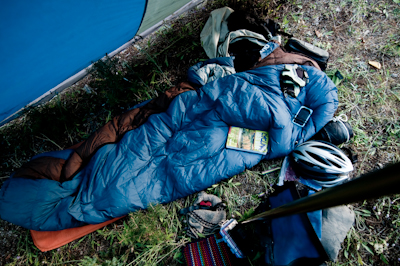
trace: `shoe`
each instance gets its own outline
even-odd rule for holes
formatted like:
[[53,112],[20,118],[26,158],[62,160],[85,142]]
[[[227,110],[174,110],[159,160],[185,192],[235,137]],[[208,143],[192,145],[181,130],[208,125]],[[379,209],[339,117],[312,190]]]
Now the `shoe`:
[[335,145],[338,145],[349,141],[354,135],[353,130],[349,123],[346,121],[348,120],[346,115],[342,114],[341,116],[335,117],[327,124],[317,133],[311,139],[318,140],[323,140],[331,143]]

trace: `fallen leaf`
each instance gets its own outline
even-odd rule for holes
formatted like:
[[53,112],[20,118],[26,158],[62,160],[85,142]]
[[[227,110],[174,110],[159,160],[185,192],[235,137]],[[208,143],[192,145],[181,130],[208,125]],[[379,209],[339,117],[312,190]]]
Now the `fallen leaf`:
[[369,61],[369,64],[374,67],[378,69],[381,69],[381,64],[379,62],[373,61]]
[[315,30],[315,33],[318,38],[321,38],[323,35],[317,30]]

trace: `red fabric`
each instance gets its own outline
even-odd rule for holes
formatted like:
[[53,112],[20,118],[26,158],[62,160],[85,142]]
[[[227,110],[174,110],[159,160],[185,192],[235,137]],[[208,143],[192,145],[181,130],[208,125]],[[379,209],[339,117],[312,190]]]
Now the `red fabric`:
[[71,228],[58,231],[40,231],[30,230],[33,241],[36,247],[43,252],[55,249],[64,245],[72,241],[84,236],[97,230],[101,228],[122,218],[123,217],[119,217],[99,224],[89,225],[84,226],[75,228]]
[[211,207],[212,205],[212,203],[208,201],[201,201],[199,205],[202,206],[206,206]]

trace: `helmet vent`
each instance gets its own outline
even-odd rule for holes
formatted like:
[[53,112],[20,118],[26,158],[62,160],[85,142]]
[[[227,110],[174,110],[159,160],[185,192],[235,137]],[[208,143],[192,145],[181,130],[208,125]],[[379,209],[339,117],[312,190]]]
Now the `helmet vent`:
[[335,162],[331,160],[327,159],[328,161],[336,167],[338,168],[342,168],[340,165]]
[[313,147],[323,150],[332,150],[328,148],[331,148],[328,146],[329,147],[325,146],[316,145]]
[[344,182],[348,177],[349,172],[353,170],[353,166],[347,155],[339,148],[334,145],[333,144],[321,141],[307,141],[297,146],[292,152],[292,162],[294,163],[293,168],[302,177],[308,179],[313,179],[315,182],[323,187],[330,187]]
[[323,164],[326,164],[326,161],[325,161],[319,156],[311,152],[307,151],[308,154],[314,159],[319,162]]
[[341,160],[342,160],[344,159],[337,154],[333,153],[332,154],[332,155]]
[[297,160],[300,161],[298,162],[308,166],[309,167],[315,167],[315,165],[309,162],[302,159]]
[[293,150],[293,154],[294,153],[298,155],[302,155],[302,153],[301,152],[297,150]]

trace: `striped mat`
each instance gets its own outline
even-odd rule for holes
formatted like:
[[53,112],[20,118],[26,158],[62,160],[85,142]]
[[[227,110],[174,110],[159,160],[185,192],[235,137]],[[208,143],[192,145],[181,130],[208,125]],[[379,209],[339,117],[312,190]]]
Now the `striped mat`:
[[187,244],[183,249],[186,265],[191,266],[232,266],[232,259],[231,252],[226,244],[221,237],[216,234],[201,240]]

